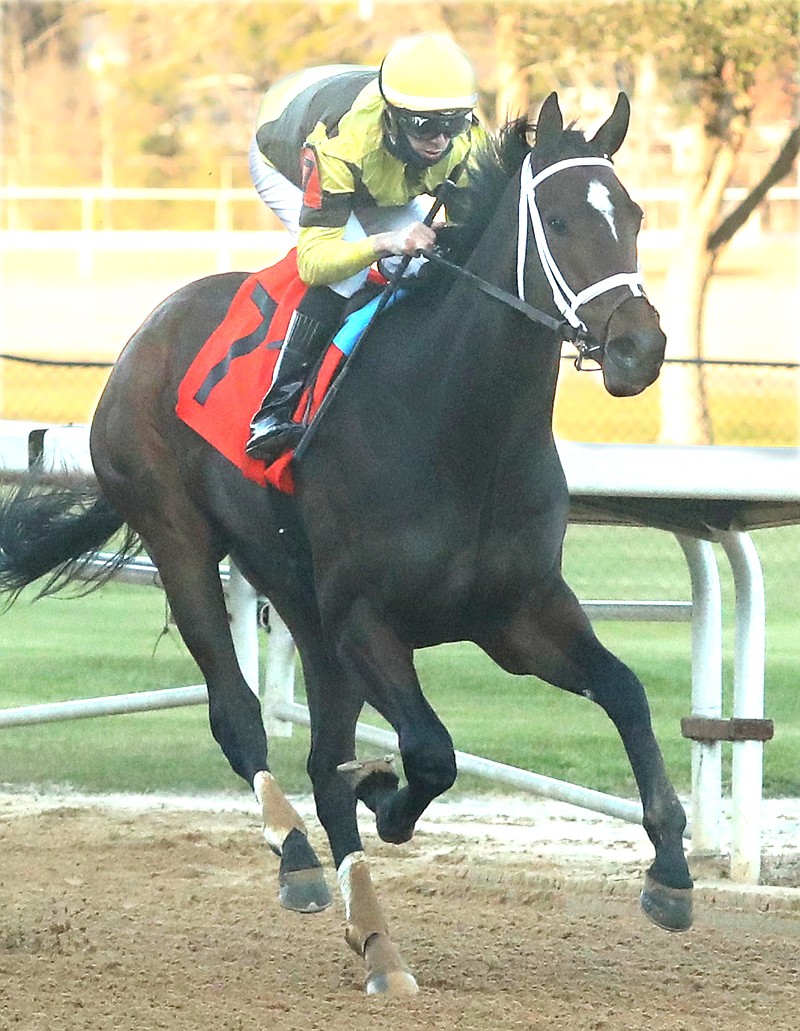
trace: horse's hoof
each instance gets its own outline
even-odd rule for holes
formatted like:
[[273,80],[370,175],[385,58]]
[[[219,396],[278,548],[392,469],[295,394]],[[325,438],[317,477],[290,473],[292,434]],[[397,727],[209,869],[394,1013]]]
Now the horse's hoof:
[[322,911],[330,905],[332,900],[319,860],[305,835],[294,828],[287,836],[283,843],[279,876],[279,902],[285,908],[299,912],[309,913]]
[[416,980],[404,964],[397,949],[386,934],[379,933],[372,936],[366,944],[364,955],[368,971],[365,984],[366,993],[370,995],[408,995],[417,994],[419,990]]
[[672,888],[661,884],[653,879],[649,873],[645,877],[645,884],[640,897],[640,904],[646,916],[658,926],[669,931],[683,931],[692,927],[693,917],[692,888]]
[[382,841],[393,844],[400,844],[410,841],[413,836],[415,828],[415,822],[402,817],[401,794],[395,794],[380,807],[376,814],[376,830]]
[[377,813],[382,805],[386,805],[397,792],[399,785],[399,778],[394,767],[394,755],[387,755],[383,758],[363,761],[355,760],[337,766],[337,772],[348,784],[356,795],[373,813]]
[[372,759],[360,761],[356,759],[337,765],[337,771],[347,782],[354,791],[358,788],[363,781],[377,774],[387,777],[396,787],[399,781],[394,765],[395,754],[388,754],[380,759]]
[[279,901],[284,908],[301,913],[312,913],[324,911],[333,901],[321,867],[292,871],[281,875],[279,886]]
[[375,975],[367,979],[366,986],[366,993],[370,995],[409,995],[418,994],[419,990],[418,984],[412,974],[406,971],[393,971],[387,974]]

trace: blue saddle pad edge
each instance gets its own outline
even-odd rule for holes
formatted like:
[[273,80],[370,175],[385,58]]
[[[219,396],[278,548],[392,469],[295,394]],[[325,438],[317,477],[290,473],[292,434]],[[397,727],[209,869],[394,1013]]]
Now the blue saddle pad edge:
[[[345,356],[349,356],[372,318],[380,302],[382,295],[378,295],[362,307],[351,313],[333,338],[334,345],[342,351]],[[387,302],[387,308],[391,305],[408,291],[398,289]]]

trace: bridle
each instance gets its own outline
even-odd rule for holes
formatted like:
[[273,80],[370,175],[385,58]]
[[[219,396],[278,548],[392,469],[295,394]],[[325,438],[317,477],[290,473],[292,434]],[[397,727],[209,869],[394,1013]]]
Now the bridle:
[[[435,251],[426,251],[425,256],[435,263],[445,267],[471,282],[476,288],[518,311],[529,319],[557,333],[561,339],[571,342],[578,352],[574,364],[579,371],[585,369],[588,361],[600,363],[604,345],[595,339],[577,313],[581,306],[610,290],[628,286],[633,297],[646,297],[640,272],[622,272],[605,278],[575,293],[568,284],[550,250],[536,198],[536,188],[542,181],[565,169],[586,166],[614,167],[610,159],[594,157],[574,157],[555,162],[534,175],[531,165],[531,153],[527,153],[521,168],[519,206],[517,253],[517,296],[499,288],[464,268],[445,259]],[[539,259],[551,289],[554,304],[563,317],[560,322],[525,301],[524,275],[530,224]],[[613,311],[628,299],[623,297]]]
[[576,312],[581,306],[606,292],[621,286],[629,287],[634,298],[645,296],[640,272],[618,273],[603,279],[583,289],[577,294],[570,288],[560,270],[550,249],[536,200],[536,188],[540,183],[558,172],[574,167],[595,166],[613,168],[612,162],[606,158],[580,157],[565,159],[551,165],[534,175],[531,166],[531,153],[526,156],[521,169],[517,258],[517,285],[519,297],[524,299],[524,273],[528,238],[526,208],[531,224],[539,258],[551,288],[554,302],[564,318],[572,327],[588,332],[587,328]]

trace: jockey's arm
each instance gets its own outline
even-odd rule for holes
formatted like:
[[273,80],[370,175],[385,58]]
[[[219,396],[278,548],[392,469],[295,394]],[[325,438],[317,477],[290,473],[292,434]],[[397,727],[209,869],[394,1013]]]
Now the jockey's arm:
[[422,223],[416,222],[395,230],[376,234],[354,241],[344,241],[344,227],[309,226],[301,228],[297,246],[298,268],[301,279],[309,285],[326,285],[343,280],[367,267],[377,260],[390,255],[411,255],[434,246],[436,238],[435,231]]
[[353,165],[327,152],[323,146],[309,147],[303,151],[304,191],[297,250],[298,268],[301,279],[310,286],[327,285],[344,280],[368,267],[378,259],[392,255],[412,255],[435,244],[434,230],[419,223],[353,240],[345,240],[346,224],[353,210],[356,185]]

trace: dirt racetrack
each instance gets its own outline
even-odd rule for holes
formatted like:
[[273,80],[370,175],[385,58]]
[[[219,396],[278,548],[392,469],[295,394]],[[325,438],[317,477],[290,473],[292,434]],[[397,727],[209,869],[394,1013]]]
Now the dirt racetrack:
[[[256,817],[244,806],[210,810],[126,803],[109,808],[89,801],[0,794],[0,1028],[30,1031],[314,1031],[442,1029],[448,1031],[699,1029],[795,1031],[800,1025],[800,896],[796,850],[771,867],[772,878],[785,886],[736,892],[713,870],[701,872],[694,929],[674,936],[649,925],[637,907],[640,874],[649,853],[640,829],[582,835],[551,823],[498,818],[427,821],[409,845],[396,849],[365,835],[375,880],[394,934],[421,985],[421,995],[394,1001],[363,996],[361,961],[344,946],[340,901],[323,914],[305,917],[282,910],[276,900],[276,861],[259,839]],[[321,834],[313,822],[311,835],[336,885]]]

